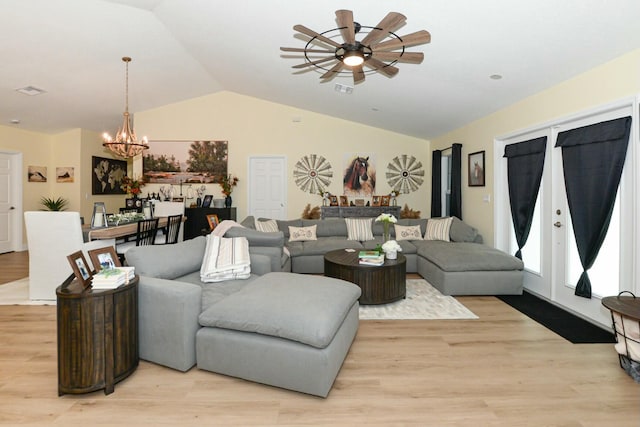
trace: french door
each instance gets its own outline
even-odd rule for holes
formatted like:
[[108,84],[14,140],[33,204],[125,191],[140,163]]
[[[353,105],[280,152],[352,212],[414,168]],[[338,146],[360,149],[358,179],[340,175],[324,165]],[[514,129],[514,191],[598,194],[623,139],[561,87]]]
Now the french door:
[[[620,290],[629,289],[633,279],[632,265],[634,219],[633,168],[634,141],[638,138],[632,132],[616,203],[605,241],[593,266],[589,271],[593,295],[591,299],[579,297],[574,294],[576,285],[582,271],[568,208],[563,171],[561,148],[554,148],[558,134],[565,131],[626,116],[636,117],[632,102],[625,102],[612,106],[578,116],[560,120],[546,126],[524,132],[498,142],[496,146],[500,154],[504,152],[504,146],[547,135],[547,144],[543,174],[529,237],[521,252],[525,266],[524,285],[526,289],[547,299],[593,322],[610,327],[610,313],[601,306],[601,297],[618,294]],[[504,235],[498,241],[513,254],[517,250],[509,206],[507,177],[505,172],[500,174],[502,201],[497,219],[505,219],[497,232]],[[506,159],[497,163],[506,170]],[[631,127],[637,129],[635,122]]]

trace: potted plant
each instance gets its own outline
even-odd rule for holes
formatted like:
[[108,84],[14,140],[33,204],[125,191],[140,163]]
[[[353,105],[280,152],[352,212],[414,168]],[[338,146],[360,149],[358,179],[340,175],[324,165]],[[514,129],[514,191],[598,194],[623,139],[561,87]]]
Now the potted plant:
[[237,186],[239,179],[238,177],[235,177],[231,174],[222,176],[219,183],[222,189],[222,192],[225,196],[225,207],[231,207],[232,201],[231,194],[233,190],[233,187]]
[[65,211],[68,204],[68,200],[64,199],[63,197],[59,197],[56,199],[45,197],[41,197],[40,204],[46,208],[40,210],[47,211]]

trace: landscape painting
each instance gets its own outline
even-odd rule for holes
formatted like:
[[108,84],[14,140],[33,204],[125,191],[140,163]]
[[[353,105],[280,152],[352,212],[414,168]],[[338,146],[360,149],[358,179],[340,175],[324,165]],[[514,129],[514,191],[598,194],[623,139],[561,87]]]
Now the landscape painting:
[[228,141],[202,140],[200,141],[149,141],[149,148],[145,153],[143,159],[143,173],[146,182],[162,184],[198,183],[218,183],[221,176],[227,175],[228,149]]

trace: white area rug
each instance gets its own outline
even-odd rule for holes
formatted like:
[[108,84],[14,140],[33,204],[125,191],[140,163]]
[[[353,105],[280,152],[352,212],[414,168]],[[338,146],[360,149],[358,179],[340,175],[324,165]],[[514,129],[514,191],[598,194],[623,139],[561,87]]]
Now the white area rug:
[[56,300],[41,300],[31,301],[29,298],[29,279],[27,276],[26,278],[0,285],[0,305],[56,305]]
[[406,298],[389,304],[377,305],[360,305],[360,320],[371,319],[477,319],[478,317],[455,299],[454,297],[442,295],[440,292],[423,279],[408,279],[406,284],[407,290]]

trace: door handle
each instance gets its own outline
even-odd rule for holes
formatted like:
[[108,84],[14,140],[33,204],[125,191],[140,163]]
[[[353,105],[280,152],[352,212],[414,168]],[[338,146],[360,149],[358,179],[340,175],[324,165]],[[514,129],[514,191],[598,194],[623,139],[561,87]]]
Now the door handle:
[[15,208],[16,207],[12,206],[8,209],[11,210],[15,210]]
[[558,228],[560,228],[562,225],[562,223],[558,221],[553,224],[553,225]]

